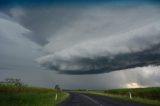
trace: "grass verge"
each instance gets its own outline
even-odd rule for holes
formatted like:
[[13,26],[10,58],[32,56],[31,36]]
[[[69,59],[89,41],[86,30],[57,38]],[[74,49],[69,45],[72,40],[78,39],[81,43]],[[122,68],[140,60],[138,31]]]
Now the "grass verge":
[[68,93],[64,92],[59,92],[58,94],[56,102],[55,99],[56,91],[52,89],[41,88],[29,87],[18,87],[5,85],[5,86],[0,85],[0,106],[55,106],[66,99],[69,95]]

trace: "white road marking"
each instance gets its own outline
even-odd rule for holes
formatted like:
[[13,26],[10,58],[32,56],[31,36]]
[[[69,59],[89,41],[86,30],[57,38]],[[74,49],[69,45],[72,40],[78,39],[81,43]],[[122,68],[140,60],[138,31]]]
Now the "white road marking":
[[93,99],[88,96],[83,94],[78,94],[88,99],[94,103],[100,106],[104,106],[101,104],[97,101]]

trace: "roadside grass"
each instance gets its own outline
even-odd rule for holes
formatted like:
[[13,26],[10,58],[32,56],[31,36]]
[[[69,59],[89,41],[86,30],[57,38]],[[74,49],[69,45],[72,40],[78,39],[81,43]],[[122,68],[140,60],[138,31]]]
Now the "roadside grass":
[[[101,91],[75,91],[78,92],[82,93],[93,94],[103,96],[111,97],[111,98],[123,100],[128,101],[132,101],[141,103],[146,104],[153,106],[160,106],[160,97],[159,99],[160,92],[160,88],[158,87],[154,88],[145,88],[129,89],[117,89],[113,90]],[[131,92],[133,94],[132,99],[129,98],[129,92]],[[144,96],[141,96],[142,95]]]
[[31,87],[27,87],[21,86],[23,87],[18,87],[11,85],[0,85],[0,106],[55,106],[64,100],[69,96],[69,94],[64,92],[58,92],[58,97],[56,102],[55,99],[56,91],[52,89],[41,88]]
[[158,100],[159,99],[160,101],[160,87],[151,87],[149,88],[141,88],[127,89],[117,89],[109,90],[105,90],[104,93],[114,94],[118,95],[116,94],[121,95],[128,96],[129,92],[131,92],[133,97],[146,98],[147,99]]

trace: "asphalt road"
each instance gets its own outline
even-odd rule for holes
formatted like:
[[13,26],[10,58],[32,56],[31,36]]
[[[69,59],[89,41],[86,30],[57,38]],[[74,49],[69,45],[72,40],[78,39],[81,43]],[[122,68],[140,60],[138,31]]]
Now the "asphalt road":
[[88,94],[72,93],[70,93],[70,98],[58,106],[147,106],[149,105],[145,105],[140,103],[131,102],[120,100],[113,99],[109,97],[100,96]]

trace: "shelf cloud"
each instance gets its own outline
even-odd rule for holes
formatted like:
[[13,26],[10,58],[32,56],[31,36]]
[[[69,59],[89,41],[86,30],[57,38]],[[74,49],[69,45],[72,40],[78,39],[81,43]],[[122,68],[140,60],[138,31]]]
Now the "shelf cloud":
[[[48,69],[56,71],[60,73],[67,74],[93,74],[111,72],[113,71],[131,68],[140,67],[151,65],[159,65],[160,49],[160,16],[158,13],[160,10],[159,6],[132,6],[134,7],[120,6],[111,7],[107,6],[93,6],[89,7],[84,7],[83,9],[78,7],[67,7],[55,8],[44,9],[41,10],[45,15],[38,20],[34,23],[30,24],[24,24],[27,22],[21,22],[32,30],[35,34],[30,37],[32,41],[36,36],[37,44],[43,45],[43,49],[48,55],[40,57],[36,60],[39,64]],[[34,18],[37,17],[41,14],[36,12],[37,10],[33,11],[27,11],[26,13],[32,14]],[[48,20],[44,20],[46,16],[50,16]],[[26,20],[31,18],[29,17],[25,17]],[[45,41],[45,43],[40,43],[41,41]],[[33,30],[35,26],[36,26],[36,30]],[[52,20],[52,17],[57,20]],[[43,23],[49,23],[47,24],[41,24]],[[47,36],[43,36],[44,33]]]
[[160,51],[160,15],[158,14],[160,11],[160,7],[155,5],[141,5],[143,6],[135,5],[130,6],[124,5],[104,5],[94,5],[88,6],[86,5],[82,7],[78,6],[55,6],[51,7],[49,6],[45,8],[43,7],[32,8],[18,7],[11,8],[4,11],[4,14],[1,13],[1,16],[13,21],[19,25],[27,29],[30,33],[24,36],[40,46],[42,52],[43,50],[44,55],[36,59],[37,63],[46,68],[60,73],[69,74],[93,74],[111,72],[113,71],[131,68],[140,67],[151,65],[159,65]]
[[157,65],[159,64],[160,56],[160,49],[159,51],[160,43],[160,22],[155,22],[140,28],[122,34],[111,36],[106,37],[85,42],[72,46],[71,47],[40,58],[38,60],[39,63],[44,66],[50,69],[59,71],[60,73],[73,74],[88,74],[101,73],[113,71],[123,69],[138,67],[140,67],[148,65]]
[[160,5],[158,0],[113,0],[41,0],[40,2],[37,0],[0,0],[0,80],[10,77],[17,78],[21,78],[27,84],[53,88],[54,84],[60,84],[61,87],[67,89],[109,89],[114,88],[159,86],[160,84],[160,13]]

